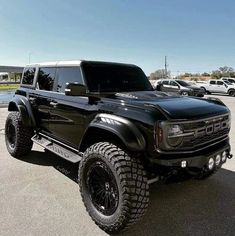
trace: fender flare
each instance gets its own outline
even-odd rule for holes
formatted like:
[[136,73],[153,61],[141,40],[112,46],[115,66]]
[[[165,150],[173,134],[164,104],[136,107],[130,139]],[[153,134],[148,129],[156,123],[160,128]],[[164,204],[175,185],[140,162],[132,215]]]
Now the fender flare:
[[226,93],[230,93],[231,91],[235,91],[235,88],[231,88],[227,90],[229,91]]
[[[120,139],[127,148],[132,151],[141,151],[145,150],[146,146],[146,142],[144,137],[140,131],[137,127],[137,126],[127,119],[115,115],[103,113],[102,114],[98,114],[89,125],[83,137],[84,138],[89,131],[90,129],[94,128],[98,128],[98,129],[107,131],[111,133]],[[83,143],[83,138],[82,141]]]
[[8,111],[17,111],[20,113],[22,120],[23,125],[27,127],[36,127],[36,123],[30,103],[26,97],[21,95],[15,95],[11,101],[9,103],[8,107]]

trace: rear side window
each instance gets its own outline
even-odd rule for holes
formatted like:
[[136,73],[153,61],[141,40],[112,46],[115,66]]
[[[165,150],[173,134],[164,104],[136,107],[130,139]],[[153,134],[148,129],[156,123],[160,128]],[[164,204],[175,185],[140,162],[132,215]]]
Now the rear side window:
[[25,68],[23,75],[22,82],[22,84],[27,85],[33,85],[34,77],[36,69],[32,67],[27,67],[29,68]]
[[166,80],[165,79],[162,83],[162,84],[167,85],[170,83]]
[[83,84],[80,68],[78,67],[58,67],[56,73],[56,79],[57,83],[56,84],[56,91],[62,93],[66,92],[65,91],[66,82],[67,83],[69,83],[76,82],[80,84]]
[[37,89],[43,90],[52,91],[53,89],[55,78],[55,74],[56,68],[50,67],[46,68],[40,68],[38,73],[37,84]]
[[216,84],[216,81],[210,81],[210,84]]

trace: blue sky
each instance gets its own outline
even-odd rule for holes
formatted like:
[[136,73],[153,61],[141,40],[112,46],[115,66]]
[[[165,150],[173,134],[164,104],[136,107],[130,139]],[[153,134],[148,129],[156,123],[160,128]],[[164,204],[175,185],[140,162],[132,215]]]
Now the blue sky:
[[135,0],[121,0],[117,1],[107,0],[68,0],[64,1],[52,0],[45,1],[23,0],[0,0],[0,65],[26,65],[29,61],[29,55],[32,62],[74,59],[86,59],[125,62],[137,64],[142,67],[146,74],[164,67],[164,55],[168,57],[169,68],[173,74],[184,72],[199,72],[210,71],[225,65],[235,67],[235,2],[231,0],[206,0],[202,1],[190,0],[149,0],[143,1]]

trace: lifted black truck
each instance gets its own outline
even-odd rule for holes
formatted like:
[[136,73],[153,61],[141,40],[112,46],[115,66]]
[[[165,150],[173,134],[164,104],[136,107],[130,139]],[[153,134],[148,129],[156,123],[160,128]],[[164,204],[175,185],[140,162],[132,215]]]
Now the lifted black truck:
[[91,217],[100,228],[109,233],[116,233],[126,229],[141,218],[147,209],[149,198],[149,185],[160,176],[166,175],[172,171],[183,170],[197,177],[204,178],[209,176],[219,169],[226,160],[231,157],[229,140],[230,122],[231,118],[229,109],[219,100],[176,96],[169,96],[164,93],[154,91],[142,70],[134,65],[116,63],[85,61],[68,61],[50,63],[32,64],[25,67],[20,87],[8,107],[9,113],[5,127],[5,138],[8,151],[13,157],[22,157],[30,153],[34,141],[46,149],[71,162],[79,164],[78,176],[81,195],[87,210]]

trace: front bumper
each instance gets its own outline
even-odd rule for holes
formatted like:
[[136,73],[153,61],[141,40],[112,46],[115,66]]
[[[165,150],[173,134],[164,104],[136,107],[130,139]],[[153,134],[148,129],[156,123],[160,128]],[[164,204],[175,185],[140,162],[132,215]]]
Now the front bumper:
[[156,164],[161,166],[174,167],[178,167],[182,168],[191,167],[202,168],[207,165],[210,158],[214,158],[217,156],[216,155],[220,154],[221,155],[225,150],[227,153],[227,157],[225,161],[220,160],[220,165],[224,164],[226,162],[227,158],[231,158],[232,156],[230,153],[230,146],[228,143],[227,145],[221,148],[219,148],[205,154],[198,155],[187,157],[180,158],[174,159],[151,159],[152,164]]

